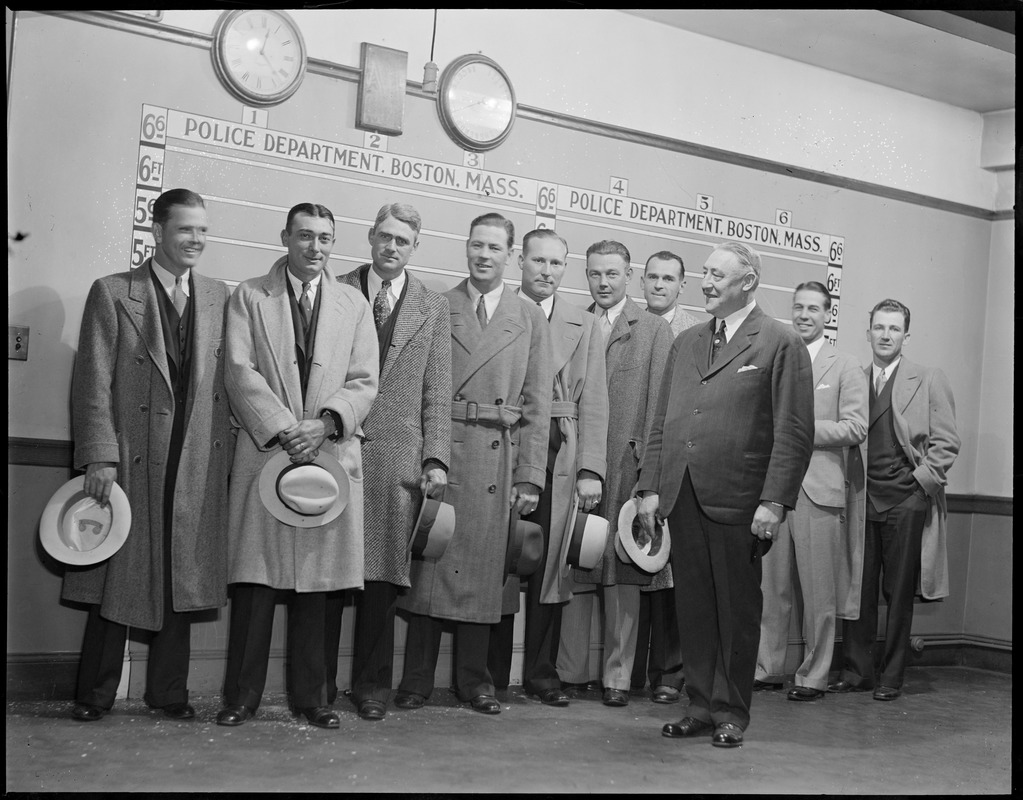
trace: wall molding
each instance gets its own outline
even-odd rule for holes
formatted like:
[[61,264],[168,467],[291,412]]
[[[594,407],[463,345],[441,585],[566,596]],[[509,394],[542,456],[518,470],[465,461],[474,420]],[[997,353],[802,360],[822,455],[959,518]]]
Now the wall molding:
[[[802,179],[810,182],[989,221],[1015,219],[1015,209],[993,210],[879,184],[779,162],[656,134],[648,133],[520,104],[517,112],[522,118],[629,142],[637,143],[755,170]],[[39,11],[34,13],[55,15],[85,23],[162,39],[188,46],[209,49],[212,45],[212,35],[173,27],[162,23],[114,11],[67,11],[57,12]],[[306,71],[350,81],[359,81],[361,69],[310,57]],[[421,98],[436,99],[436,94],[423,91],[421,82],[406,81],[406,93]]]

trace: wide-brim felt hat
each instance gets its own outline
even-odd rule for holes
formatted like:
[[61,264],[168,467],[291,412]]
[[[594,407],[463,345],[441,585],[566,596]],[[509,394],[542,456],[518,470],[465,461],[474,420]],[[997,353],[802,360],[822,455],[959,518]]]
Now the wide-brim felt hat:
[[659,572],[666,564],[670,555],[670,534],[666,519],[657,522],[655,534],[652,540],[640,547],[637,538],[640,532],[639,521],[637,517],[638,505],[636,499],[632,498],[621,507],[618,522],[616,550],[623,559],[629,561],[642,570],[651,574]]
[[69,565],[86,566],[99,563],[113,556],[126,541],[131,525],[131,512],[127,495],[116,482],[112,484],[109,501],[105,507],[84,492],[85,475],[72,479],[59,488],[44,508],[40,522],[40,541],[46,551],[57,560]]
[[575,496],[562,540],[560,561],[562,576],[567,576],[573,567],[586,570],[594,568],[601,562],[609,530],[609,521],[599,515],[586,513],[579,510],[578,496]]
[[543,557],[544,543],[544,531],[538,524],[520,519],[518,513],[513,510],[510,516],[505,566],[505,574],[526,578],[532,576],[540,566]]
[[312,462],[301,464],[292,463],[287,452],[282,450],[264,465],[259,478],[259,495],[266,509],[278,520],[288,525],[305,528],[319,527],[335,520],[348,504],[350,496],[350,482],[347,472],[337,459],[328,453],[320,452]]
[[408,543],[408,547],[414,557],[429,559],[438,559],[443,555],[454,533],[456,520],[454,507],[448,503],[426,497],[423,501]]

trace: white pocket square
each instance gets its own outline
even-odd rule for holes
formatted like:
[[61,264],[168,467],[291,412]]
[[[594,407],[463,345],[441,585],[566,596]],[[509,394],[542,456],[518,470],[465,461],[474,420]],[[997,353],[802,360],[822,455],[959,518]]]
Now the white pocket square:
[[817,390],[822,390],[831,388],[830,385],[826,384],[822,384],[817,387]]
[[759,368],[754,365],[746,365],[739,368],[736,372],[741,373],[746,371],[755,370]]

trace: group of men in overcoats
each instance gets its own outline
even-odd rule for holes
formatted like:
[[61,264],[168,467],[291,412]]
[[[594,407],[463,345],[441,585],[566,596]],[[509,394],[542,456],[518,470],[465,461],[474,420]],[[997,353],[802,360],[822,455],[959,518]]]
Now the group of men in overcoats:
[[[539,569],[524,581],[526,628],[523,679],[527,694],[556,707],[589,685],[589,637],[594,599],[600,599],[604,618],[603,701],[625,706],[635,670],[648,664],[655,701],[676,702],[683,684],[690,700],[686,717],[662,730],[669,738],[710,734],[718,747],[741,745],[753,689],[776,686],[780,672],[778,628],[787,629],[791,572],[822,601],[806,618],[807,660],[797,672],[792,699],[815,699],[824,691],[836,616],[848,618],[844,669],[832,692],[872,688],[878,584],[889,601],[889,630],[874,697],[893,700],[901,690],[916,584],[929,599],[947,595],[943,486],[958,449],[951,392],[942,373],[902,359],[910,310],[888,299],[871,311],[868,415],[862,372],[820,338],[831,297],[820,283],[796,288],[792,330],[767,316],[755,302],[761,267],[758,253],[737,242],[717,246],[703,265],[702,289],[711,321],[700,326],[676,302],[685,274],[681,258],[665,250],[649,258],[643,280],[649,314],[627,297],[632,254],[618,241],[595,242],[586,252],[586,277],[594,303],[588,313],[557,293],[568,263],[568,243],[552,230],[534,230],[523,239],[518,293],[504,279],[516,243],[512,222],[493,212],[473,219],[466,244],[467,278],[441,296],[405,270],[418,245],[423,220],[408,204],[382,206],[368,234],[372,261],[341,277],[329,267],[336,222],[326,206],[305,202],[290,209],[280,238],[286,252],[265,275],[242,282],[233,292],[196,272],[209,225],[201,196],[175,188],[153,203],[154,254],[139,269],[96,280],[86,304],[73,385],[76,467],[85,470],[85,492],[105,504],[115,480],[131,500],[132,520],[126,544],[105,563],[66,571],[63,597],[89,606],[73,717],[86,722],[102,718],[114,702],[128,626],[152,631],[145,700],[174,719],[194,718],[187,689],[191,612],[232,603],[221,725],[241,725],[256,713],[264,690],[275,606],[287,602],[288,691],[292,706],[314,726],[336,728],[338,646],[346,592],[355,590],[356,617],[351,699],[363,719],[382,719],[392,689],[395,608],[409,615],[405,668],[394,703],[402,709],[420,708],[432,693],[442,630],[455,629],[455,688],[461,700],[483,714],[500,713],[496,693],[510,682],[512,619],[519,607],[520,581],[504,573],[510,521],[521,515],[546,531]],[[307,528],[269,510],[264,493],[268,465],[316,466],[329,457],[343,472],[347,500],[328,521]],[[671,562],[653,576],[622,560],[613,543],[620,509],[632,499],[643,537],[671,536]],[[562,540],[572,511],[600,513],[611,525],[603,557],[594,570],[564,570]],[[450,542],[438,558],[412,559],[408,537],[424,497],[450,502],[457,519]]]

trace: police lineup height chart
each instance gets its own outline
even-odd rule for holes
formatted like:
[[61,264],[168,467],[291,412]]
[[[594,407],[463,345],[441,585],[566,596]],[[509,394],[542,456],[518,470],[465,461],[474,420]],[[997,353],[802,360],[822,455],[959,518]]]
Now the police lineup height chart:
[[[715,214],[712,195],[697,194],[694,209],[629,195],[627,177],[608,176],[608,191],[566,185],[525,176],[483,170],[485,154],[465,151],[462,165],[391,153],[389,137],[365,131],[363,147],[267,128],[268,111],[243,106],[243,123],[145,104],[142,108],[138,153],[130,261],[131,268],[140,266],[153,252],[152,204],[165,188],[179,184],[167,179],[184,160],[211,161],[283,175],[325,177],[355,186],[402,193],[412,198],[457,199],[492,210],[530,215],[535,228],[554,228],[559,221],[594,225],[620,231],[631,231],[664,240],[664,249],[670,249],[674,240],[711,246],[724,239],[746,242],[766,254],[795,263],[803,270],[801,280],[819,280],[827,286],[833,302],[824,335],[834,344],[837,340],[844,244],[843,236],[791,227],[791,212],[777,208],[774,223]],[[222,197],[213,192],[202,192],[208,201],[244,207],[272,208],[244,197]],[[410,264],[410,269],[461,279],[466,275],[446,268]],[[331,256],[355,263],[365,263],[364,252]],[[368,228],[372,220],[339,217],[335,219]],[[464,240],[464,232],[434,232],[451,239]],[[768,288],[791,292],[794,286],[772,286]]]

